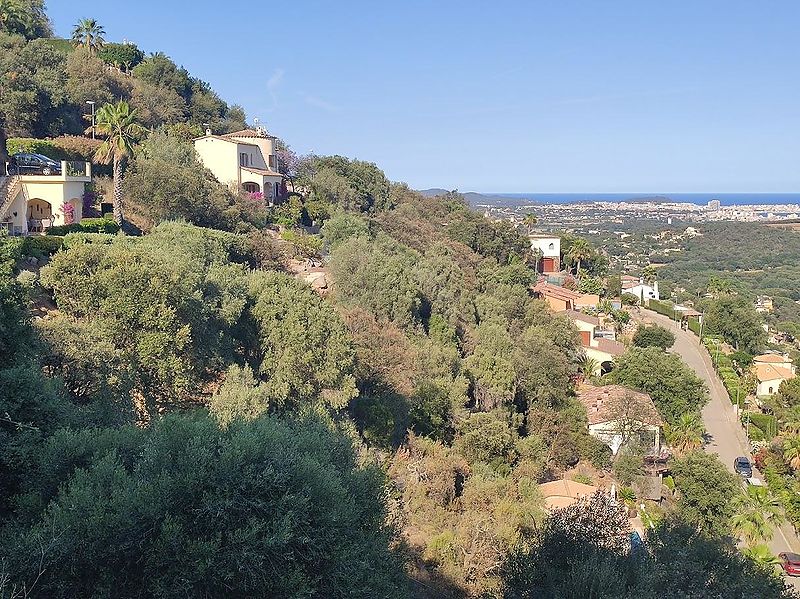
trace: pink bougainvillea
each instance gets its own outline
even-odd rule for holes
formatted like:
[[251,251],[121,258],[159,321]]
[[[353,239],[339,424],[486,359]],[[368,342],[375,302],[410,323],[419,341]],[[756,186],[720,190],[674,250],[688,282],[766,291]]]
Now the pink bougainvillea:
[[74,223],[74,206],[70,203],[65,203],[63,206],[64,220],[64,224],[68,225]]
[[263,201],[264,197],[263,193],[261,192],[250,192],[249,195],[249,199],[255,201]]

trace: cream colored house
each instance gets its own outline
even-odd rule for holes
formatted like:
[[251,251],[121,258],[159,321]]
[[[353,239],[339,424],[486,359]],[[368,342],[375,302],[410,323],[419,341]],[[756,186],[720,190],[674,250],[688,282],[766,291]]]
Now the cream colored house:
[[252,193],[262,193],[265,201],[273,205],[280,197],[283,180],[283,176],[277,172],[277,160],[274,136],[270,135],[262,128],[244,130],[219,136],[212,134],[208,129],[205,136],[195,139],[194,146],[201,161],[221,183],[229,185],[233,191],[241,190]]
[[756,396],[770,396],[775,394],[783,381],[795,378],[795,367],[791,359],[787,356],[779,354],[764,354],[754,357],[753,369],[754,369],[757,381]]
[[626,351],[625,345],[608,337],[609,332],[602,329],[602,323],[600,319],[574,310],[567,310],[563,312],[572,320],[579,332],[582,347],[585,355],[596,362],[595,371],[591,374],[598,375],[604,374],[613,369],[614,361]]
[[602,387],[586,386],[579,390],[578,398],[586,409],[589,434],[597,438],[607,445],[615,455],[623,445],[635,439],[639,440],[648,449],[652,448],[653,453],[659,453],[661,446],[661,430],[663,422],[650,396],[619,385],[607,385]]
[[83,199],[85,184],[91,182],[91,164],[87,162],[72,162],[62,161],[61,175],[17,175],[0,178],[0,228],[6,230],[9,235],[24,235],[43,231],[50,227],[67,224],[68,219],[76,223],[82,220]]

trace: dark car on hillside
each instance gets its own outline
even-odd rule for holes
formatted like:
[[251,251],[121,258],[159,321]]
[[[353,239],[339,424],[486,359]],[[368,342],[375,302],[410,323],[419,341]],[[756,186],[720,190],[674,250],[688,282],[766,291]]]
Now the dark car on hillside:
[[781,566],[786,574],[792,576],[800,576],[800,555],[793,553],[780,553],[778,556],[781,562]]
[[11,174],[25,175],[38,174],[47,176],[61,174],[61,163],[41,154],[27,153],[15,153],[11,158],[9,170]]
[[733,467],[735,472],[745,478],[751,478],[753,474],[752,471],[752,466],[748,458],[744,457],[737,457],[734,461]]

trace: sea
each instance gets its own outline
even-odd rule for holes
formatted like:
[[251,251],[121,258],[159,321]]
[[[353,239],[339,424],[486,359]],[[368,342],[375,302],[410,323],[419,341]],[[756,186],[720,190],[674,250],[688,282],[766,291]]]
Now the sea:
[[[800,204],[800,192],[798,193],[640,193],[490,193],[482,194],[488,203],[500,205],[543,204],[567,204],[587,202],[614,202],[637,201],[690,203],[700,205],[705,205],[712,200],[719,200],[721,205],[725,206],[742,205],[773,205]],[[481,199],[476,203],[484,203]]]

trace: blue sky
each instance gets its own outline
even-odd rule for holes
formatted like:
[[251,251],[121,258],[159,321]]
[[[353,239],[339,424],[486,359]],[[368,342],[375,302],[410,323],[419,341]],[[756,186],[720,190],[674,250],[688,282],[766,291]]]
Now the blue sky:
[[109,41],[134,40],[145,52],[163,51],[194,74],[208,81],[228,102],[240,104],[300,152],[336,153],[376,162],[390,177],[418,188],[443,187],[465,191],[570,192],[800,192],[800,81],[798,77],[800,1],[676,0],[665,2],[611,0],[496,2],[410,0],[402,3],[299,1],[278,3],[151,0],[124,1],[50,0],[48,8],[57,34],[66,36],[79,17],[95,17],[106,29]]

